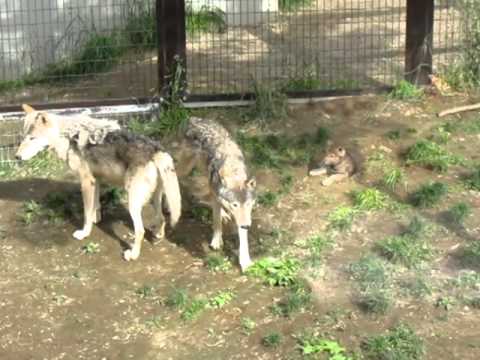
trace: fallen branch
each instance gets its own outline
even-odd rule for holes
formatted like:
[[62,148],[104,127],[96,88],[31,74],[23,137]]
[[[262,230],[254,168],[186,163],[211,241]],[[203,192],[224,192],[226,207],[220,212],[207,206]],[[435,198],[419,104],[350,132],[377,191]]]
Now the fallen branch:
[[480,109],[480,103],[477,103],[477,104],[462,106],[456,107],[449,109],[443,111],[438,114],[438,117],[442,117],[448,115],[457,113],[462,112],[469,111],[473,110]]

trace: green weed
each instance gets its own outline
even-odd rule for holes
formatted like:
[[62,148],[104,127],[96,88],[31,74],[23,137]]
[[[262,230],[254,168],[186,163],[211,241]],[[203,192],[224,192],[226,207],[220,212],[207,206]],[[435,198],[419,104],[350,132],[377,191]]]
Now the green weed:
[[206,257],[205,261],[205,265],[209,271],[216,272],[221,272],[225,273],[231,270],[232,266],[231,262],[226,258],[222,256],[214,254],[211,254]]
[[306,246],[309,252],[308,256],[306,260],[309,265],[313,267],[317,267],[321,265],[322,259],[324,255],[325,250],[332,246],[332,239],[329,237],[321,235],[316,235],[311,237],[306,240]]
[[263,192],[258,195],[257,200],[258,204],[264,207],[270,208],[276,206],[280,200],[281,196],[280,192],[275,192],[270,190],[266,190],[268,191]]
[[376,189],[370,188],[354,192],[353,196],[355,208],[360,211],[380,210],[386,207],[388,198],[386,194]]
[[305,308],[310,304],[311,300],[311,289],[305,281],[297,279],[293,283],[289,288],[286,297],[272,307],[272,312],[278,316],[287,317],[291,317],[292,314],[300,311]]
[[447,185],[440,182],[431,182],[423,185],[410,196],[412,204],[417,207],[426,208],[434,206],[442,200],[447,193],[448,189]]
[[165,305],[169,306],[170,307],[179,309],[183,308],[187,305],[188,301],[188,295],[186,290],[184,289],[174,288],[170,294],[169,293],[165,301]]
[[246,335],[250,335],[250,334],[257,326],[256,322],[252,319],[248,317],[243,317],[241,320],[241,324],[242,332]]
[[402,183],[405,188],[407,184],[405,172],[400,168],[395,167],[391,167],[389,168],[384,170],[384,174],[382,180],[383,184],[389,189],[392,191],[395,191],[397,187]]
[[371,337],[364,341],[362,345],[362,351],[366,359],[377,360],[385,359],[408,360],[419,360],[423,359],[425,352],[423,340],[417,336],[413,330],[407,325],[401,324],[387,331],[388,334]]
[[412,146],[409,149],[406,154],[406,161],[407,165],[419,165],[436,171],[445,172],[447,171],[450,165],[458,165],[463,163],[462,159],[449,153],[439,145],[429,140],[420,140]]
[[271,286],[288,286],[294,283],[297,273],[300,268],[300,264],[298,260],[294,259],[285,259],[265,258],[255,262],[255,264],[248,268],[247,273],[252,276],[260,278],[267,284]]
[[424,97],[424,91],[420,88],[417,87],[411,83],[405,80],[399,80],[395,85],[392,91],[390,92],[389,97],[393,99],[402,100],[418,100]]
[[191,321],[199,317],[200,314],[207,308],[208,304],[208,300],[200,298],[197,298],[192,300],[187,304],[184,307],[181,314],[181,319],[185,321]]
[[478,240],[477,240],[470,243],[463,249],[463,253],[461,255],[460,259],[463,265],[466,266],[478,268],[480,267],[480,241]]
[[225,290],[227,291],[222,291],[220,292],[216,295],[208,300],[207,307],[209,308],[213,308],[218,309],[223,307],[228,304],[233,300],[235,296],[234,292],[230,290]]
[[349,272],[351,276],[359,285],[360,291],[366,291],[372,289],[382,289],[386,287],[388,278],[387,269],[384,261],[379,257],[372,255],[368,255],[362,257],[359,261],[354,263],[349,266]]
[[194,11],[191,6],[187,5],[186,10],[186,31],[189,36],[201,33],[222,33],[226,31],[227,25],[225,19],[225,14],[220,8],[204,5],[198,10]]
[[155,292],[154,288],[150,285],[145,285],[135,290],[135,294],[139,296],[140,298],[145,299],[153,296],[154,292]]
[[279,0],[279,7],[281,11],[286,12],[290,12],[302,7],[310,5],[312,2],[312,0]]
[[85,254],[92,254],[99,253],[100,251],[100,246],[98,243],[92,242],[87,242],[82,248],[82,249]]
[[299,342],[299,348],[303,355],[312,355],[314,354],[323,353],[327,355],[329,360],[351,360],[351,358],[346,355],[346,349],[341,346],[337,341],[326,339],[313,334],[306,333],[298,338]]
[[201,206],[197,205],[190,208],[190,212],[192,216],[192,218],[199,222],[206,224],[208,224],[212,223],[212,221],[213,217],[211,208],[206,206]]
[[262,344],[266,347],[272,348],[275,347],[279,346],[283,339],[282,335],[280,333],[276,332],[271,332],[262,338]]
[[435,305],[436,307],[444,309],[445,311],[449,311],[456,305],[456,301],[452,298],[447,296],[444,296],[440,297],[436,300]]
[[378,289],[370,290],[364,292],[359,295],[356,301],[359,307],[364,311],[368,313],[384,315],[387,312],[391,305],[392,300],[387,291]]
[[256,81],[253,81],[253,90],[255,101],[249,110],[245,114],[246,118],[258,121],[260,125],[266,125],[269,121],[285,119],[288,114],[288,107],[287,98],[285,94],[269,86],[263,85]]
[[463,202],[461,202],[454,204],[448,211],[448,216],[450,220],[454,223],[458,225],[463,225],[463,224],[465,220],[472,212],[471,206]]
[[420,275],[418,276],[400,281],[400,287],[409,295],[413,296],[417,298],[422,298],[428,295],[432,295],[432,291],[431,287],[425,279]]
[[395,141],[400,140],[401,136],[401,134],[400,130],[391,130],[386,133],[385,132],[385,137],[393,141]]
[[463,181],[464,182],[466,187],[473,190],[478,191],[480,191],[480,167],[476,169],[472,172],[472,173],[464,178]]
[[343,206],[343,205],[336,208],[328,215],[329,227],[339,230],[346,230],[350,228],[353,222],[354,218],[358,214],[358,209],[348,206]]

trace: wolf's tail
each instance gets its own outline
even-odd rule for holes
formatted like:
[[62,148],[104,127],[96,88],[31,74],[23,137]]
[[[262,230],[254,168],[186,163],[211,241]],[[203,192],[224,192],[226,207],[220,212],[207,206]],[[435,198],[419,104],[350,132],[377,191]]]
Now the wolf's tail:
[[166,197],[168,208],[170,212],[170,223],[173,228],[180,218],[181,212],[181,197],[179,184],[174,165],[172,157],[167,152],[159,152],[154,155],[154,162],[158,170],[163,186]]

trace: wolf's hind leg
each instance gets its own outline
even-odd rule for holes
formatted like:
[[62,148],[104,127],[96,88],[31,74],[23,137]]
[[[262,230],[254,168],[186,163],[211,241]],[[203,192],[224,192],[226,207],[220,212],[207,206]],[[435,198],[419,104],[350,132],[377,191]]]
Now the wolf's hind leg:
[[165,220],[162,209],[162,204],[163,190],[160,184],[153,196],[153,201],[152,201],[155,212],[155,224],[153,230],[154,236],[158,239],[163,239],[165,236]]
[[213,226],[213,234],[211,242],[210,247],[215,250],[219,250],[223,246],[222,229],[222,209],[218,201],[214,200],[212,203]]
[[157,182],[157,171],[153,164],[152,165],[141,168],[133,175],[127,174],[127,178],[128,206],[133,223],[135,236],[134,244],[131,248],[124,251],[124,259],[128,261],[137,259],[140,254],[145,232],[142,217],[142,210],[144,206],[150,199],[155,189]]
[[81,174],[81,188],[83,201],[84,211],[84,225],[83,229],[75,231],[73,234],[73,237],[79,240],[81,240],[90,235],[92,229],[95,216],[95,189],[97,186],[96,180],[89,174],[85,174],[82,176]]

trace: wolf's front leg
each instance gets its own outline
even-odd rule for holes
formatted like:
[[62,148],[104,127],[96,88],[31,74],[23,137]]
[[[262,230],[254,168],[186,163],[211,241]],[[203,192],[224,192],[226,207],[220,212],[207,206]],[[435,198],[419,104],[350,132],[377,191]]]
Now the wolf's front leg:
[[96,181],[95,184],[95,208],[93,220],[93,223],[98,224],[101,220],[101,212],[100,193],[100,185],[98,181]]
[[88,176],[84,176],[81,180],[81,187],[82,195],[84,210],[84,225],[83,229],[75,231],[73,234],[73,237],[79,240],[81,240],[90,235],[92,228],[95,217],[96,219],[95,212],[96,214],[95,197],[96,180],[92,177]]
[[249,253],[248,235],[248,231],[247,229],[242,227],[238,227],[239,245],[239,263],[242,270],[244,272],[252,263]]
[[212,205],[213,225],[213,236],[210,245],[211,249],[218,250],[223,246],[222,229],[222,209],[219,203],[214,200]]

